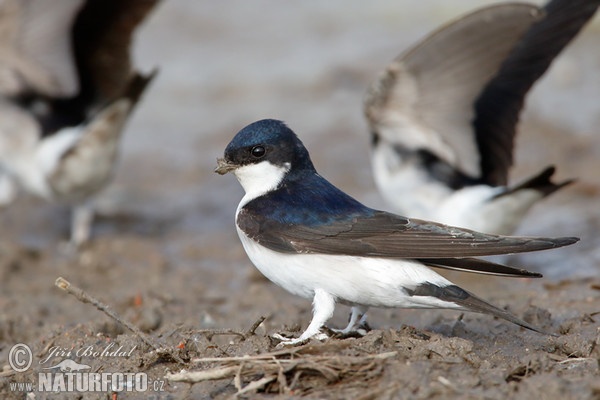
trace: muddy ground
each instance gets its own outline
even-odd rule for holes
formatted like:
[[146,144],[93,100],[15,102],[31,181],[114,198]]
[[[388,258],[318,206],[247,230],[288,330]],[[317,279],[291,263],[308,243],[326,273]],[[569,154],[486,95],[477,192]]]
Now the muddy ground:
[[[265,1],[239,2],[171,2],[161,5],[137,37],[135,62],[145,70],[159,64],[162,71],[128,127],[116,179],[98,199],[99,216],[94,226],[93,241],[76,253],[65,246],[69,208],[24,197],[11,207],[0,212],[0,374],[0,398],[111,398],[111,390],[94,393],[24,393],[16,390],[14,383],[38,383],[39,375],[66,358],[90,367],[89,372],[145,373],[151,382],[146,393],[122,392],[117,398],[229,398],[242,391],[241,397],[384,398],[491,398],[600,399],[600,141],[597,128],[600,123],[600,30],[597,20],[567,51],[531,95],[521,126],[513,182],[522,179],[550,164],[557,164],[559,180],[577,176],[578,182],[536,206],[522,224],[521,234],[581,236],[581,242],[568,248],[505,259],[509,263],[545,273],[543,280],[515,280],[446,273],[456,283],[558,336],[539,335],[484,315],[432,310],[370,310],[369,321],[373,330],[361,338],[333,339],[290,349],[277,350],[269,335],[280,331],[298,335],[311,319],[311,302],[288,294],[261,277],[247,259],[235,232],[232,215],[243,192],[233,177],[213,175],[214,161],[238,129],[264,116],[284,119],[302,137],[321,173],[344,190],[373,207],[385,207],[374,188],[369,170],[368,139],[359,104],[367,84],[390,59],[439,23],[481,4],[477,1],[429,2],[416,8],[413,2],[327,2],[305,2],[293,8]],[[59,275],[108,305],[121,317],[143,330],[147,336],[136,335],[94,307],[55,287]],[[7,362],[12,347],[20,342],[32,348],[32,367],[25,372],[14,373]],[[203,372],[219,379],[190,383],[165,378],[182,370]],[[349,309],[338,305],[331,327],[344,327]],[[263,316],[267,319],[253,330],[253,324]]]

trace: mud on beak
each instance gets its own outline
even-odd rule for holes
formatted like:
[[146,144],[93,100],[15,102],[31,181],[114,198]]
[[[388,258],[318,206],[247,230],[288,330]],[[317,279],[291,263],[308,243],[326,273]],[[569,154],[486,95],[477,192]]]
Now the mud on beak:
[[217,161],[217,166],[214,171],[216,173],[223,175],[236,169],[237,165],[230,163],[223,158],[218,158]]

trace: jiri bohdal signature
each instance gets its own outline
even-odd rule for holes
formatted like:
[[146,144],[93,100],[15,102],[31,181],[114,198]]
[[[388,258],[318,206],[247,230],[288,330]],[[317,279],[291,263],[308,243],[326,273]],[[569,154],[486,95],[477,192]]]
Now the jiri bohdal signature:
[[118,348],[116,343],[112,342],[102,348],[98,348],[92,345],[78,349],[74,349],[58,346],[51,347],[48,351],[48,355],[38,363],[43,364],[56,357],[66,358],[83,357],[93,358],[118,357],[130,357],[135,350],[137,346],[133,346],[130,350],[124,349],[124,345],[119,345]]

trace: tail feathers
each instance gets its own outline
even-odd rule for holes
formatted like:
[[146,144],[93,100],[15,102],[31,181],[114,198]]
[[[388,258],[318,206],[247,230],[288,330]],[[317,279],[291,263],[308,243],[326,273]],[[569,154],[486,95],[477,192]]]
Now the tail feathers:
[[549,166],[538,174],[530,178],[518,185],[496,196],[496,198],[508,195],[524,189],[532,189],[537,191],[545,197],[570,184],[576,181],[573,179],[566,180],[559,183],[552,182],[551,179],[555,172],[555,166]]
[[159,71],[155,68],[148,74],[144,75],[138,72],[135,72],[129,81],[120,97],[129,99],[132,103],[132,107],[137,103],[146,89],[149,83],[154,79],[158,72]]
[[434,267],[460,271],[466,272],[500,276],[509,277],[541,278],[542,274],[539,273],[495,263],[485,260],[473,258],[451,258],[445,259],[441,258],[439,259],[419,259],[419,261],[429,266]]
[[463,290],[468,296],[457,304],[461,305],[471,311],[492,315],[503,319],[522,327],[541,334],[556,336],[554,333],[547,332],[520,319],[510,313],[495,306],[479,298],[474,295]]
[[467,311],[482,313],[491,315],[505,320],[532,331],[542,334],[556,336],[556,335],[545,331],[518,318],[510,313],[495,306],[485,301],[455,285],[439,286],[426,282],[419,285],[413,290],[406,291],[412,296],[425,296],[434,297],[443,301],[455,304],[463,308]]
[[136,105],[141,98],[147,87],[157,74],[157,69],[153,69],[150,73],[146,75],[136,72],[132,75],[120,95],[115,99],[95,110],[91,111],[88,119],[84,124],[88,135],[95,131],[100,132],[98,129],[93,129],[94,125],[99,121],[113,127],[113,129],[103,129],[107,132],[102,134],[111,136],[120,134],[125,121],[133,111]]

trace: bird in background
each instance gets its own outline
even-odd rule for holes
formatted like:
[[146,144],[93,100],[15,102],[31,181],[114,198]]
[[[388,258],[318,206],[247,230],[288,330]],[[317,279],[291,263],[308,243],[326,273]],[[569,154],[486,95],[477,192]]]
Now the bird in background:
[[93,197],[109,183],[114,173],[121,134],[128,119],[155,73],[143,74],[132,68],[130,49],[134,32],[158,2],[154,0],[0,0],[0,102],[0,205],[10,204],[21,191],[52,201],[70,205],[74,207],[71,228],[71,243],[77,247],[89,239],[93,215]]
[[369,87],[364,104],[364,111],[371,134],[373,175],[379,191],[393,210],[400,213],[486,232],[506,235],[514,232],[529,209],[539,200],[570,184],[572,180],[552,181],[555,166],[549,166],[518,185],[508,185],[508,172],[513,163],[514,140],[521,111],[530,88],[545,72],[553,60],[591,18],[600,4],[600,0],[554,0],[542,8],[526,4],[512,3],[489,6],[467,15],[440,28],[395,59]]
[[332,316],[336,302],[352,306],[349,323],[342,333],[352,333],[364,324],[368,307],[442,308],[491,314],[531,330],[541,332],[538,328],[464,290],[429,268],[435,267],[510,277],[540,277],[540,274],[475,258],[481,256],[525,252],[561,247],[575,243],[578,238],[538,238],[498,236],[401,216],[367,207],[334,186],[318,174],[305,147],[296,134],[281,121],[268,119],[250,124],[237,133],[225,149],[223,158],[218,159],[215,171],[220,174],[233,173],[246,191],[235,213],[236,228],[246,253],[254,265],[269,279],[289,292],[313,300],[313,318],[305,331],[296,339],[275,335],[284,344],[294,345],[312,338],[322,339],[326,337],[321,328]]

